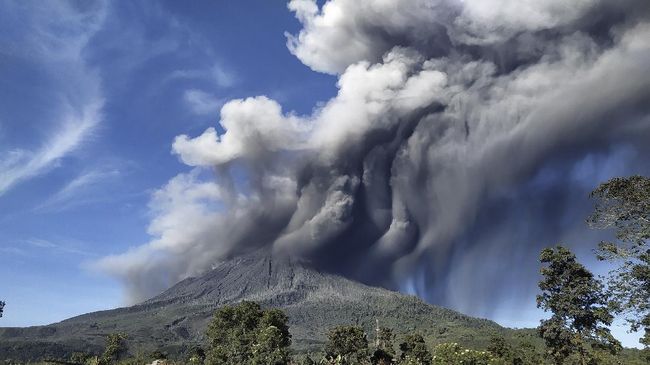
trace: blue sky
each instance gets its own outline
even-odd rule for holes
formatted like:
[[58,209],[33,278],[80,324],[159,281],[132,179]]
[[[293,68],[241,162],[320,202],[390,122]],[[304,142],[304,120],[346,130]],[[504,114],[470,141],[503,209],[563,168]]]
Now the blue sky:
[[119,283],[87,268],[87,263],[106,255],[119,253],[148,241],[147,227],[151,218],[148,206],[151,194],[178,173],[189,171],[170,151],[174,137],[182,133],[194,135],[218,123],[220,106],[228,99],[264,93],[283,103],[288,108],[303,114],[335,93],[335,77],[311,71],[287,51],[284,31],[295,32],[300,25],[284,4],[260,0],[247,2],[245,7],[235,2],[114,2],[110,3],[4,2],[0,14],[0,167],[0,294],[7,303],[2,326],[20,326],[49,323],[85,312],[119,306],[123,298]]
[[[287,34],[297,34],[303,27],[283,1],[253,0],[242,1],[124,1],[104,2],[4,1],[0,8],[0,297],[7,302],[1,326],[25,326],[49,323],[91,311],[116,307],[126,303],[122,283],[97,270],[93,263],[107,256],[121,254],[152,241],[152,223],[160,217],[155,192],[193,170],[172,153],[172,144],[178,135],[198,136],[211,126],[224,133],[218,123],[221,106],[233,99],[266,95],[297,116],[311,115],[338,93],[337,76],[314,71],[304,64],[330,72],[341,65],[321,65],[304,54],[305,64],[287,49]],[[623,144],[606,152],[593,151],[576,157],[572,167],[574,182],[586,191],[607,177],[636,170],[624,167],[626,161],[643,161]],[[494,319],[507,326],[536,326],[541,315],[532,302],[519,313],[497,310]],[[549,174],[542,170],[521,191],[539,192],[547,179],[561,185],[563,170],[550,162]],[[628,346],[635,345],[634,336],[626,336],[620,328],[617,333]],[[516,307],[507,296],[503,298],[504,309]],[[210,178],[209,169],[202,171],[202,178]],[[581,258],[590,262],[588,249]],[[522,236],[529,234],[525,221]]]

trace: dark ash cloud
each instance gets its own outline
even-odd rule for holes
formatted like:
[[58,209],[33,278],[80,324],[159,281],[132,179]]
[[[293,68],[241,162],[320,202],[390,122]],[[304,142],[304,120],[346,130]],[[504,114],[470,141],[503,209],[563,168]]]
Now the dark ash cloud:
[[[375,1],[329,0],[321,9],[311,0],[293,0],[288,5],[305,27],[299,34],[289,36],[289,50],[313,70],[338,75],[338,95],[306,117],[283,111],[278,103],[263,96],[227,102],[221,111],[222,136],[212,127],[199,136],[177,136],[172,150],[195,171],[177,176],[156,194],[151,204],[155,215],[149,231],[155,239],[124,254],[103,258],[97,265],[125,279],[132,300],[141,300],[188,276],[197,275],[226,258],[264,247],[312,262],[316,266],[370,283],[417,293],[432,302],[489,317],[490,304],[509,296],[526,297],[537,273],[536,258],[540,248],[563,240],[580,245],[594,238],[584,231],[582,221],[589,208],[587,194],[597,182],[614,175],[650,172],[647,160],[650,125],[650,9],[644,1],[481,0],[450,1]],[[508,283],[512,291],[504,294],[499,283]],[[205,170],[215,171],[215,178],[202,177]]]

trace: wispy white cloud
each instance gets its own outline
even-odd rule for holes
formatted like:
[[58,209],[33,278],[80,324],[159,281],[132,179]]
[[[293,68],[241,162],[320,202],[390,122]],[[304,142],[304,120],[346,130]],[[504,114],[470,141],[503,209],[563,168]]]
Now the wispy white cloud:
[[116,169],[100,170],[97,169],[83,172],[69,182],[43,203],[36,208],[36,211],[62,211],[77,206],[82,205],[101,200],[95,194],[91,194],[96,187],[106,183],[120,175],[120,171]]
[[51,78],[52,84],[51,96],[56,101],[51,112],[52,117],[39,120],[39,128],[47,133],[45,139],[34,144],[40,146],[35,149],[28,149],[17,146],[0,152],[0,197],[20,183],[46,173],[57,166],[63,158],[76,150],[93,136],[95,130],[101,119],[101,111],[104,103],[98,74],[88,67],[85,61],[84,51],[91,38],[102,27],[107,11],[105,3],[99,2],[87,7],[82,10],[64,2],[38,3],[38,6],[24,6],[17,2],[8,4],[0,18],[0,22],[4,19],[21,19],[23,30],[17,39],[3,37],[2,40],[10,51],[11,56],[17,59],[24,59],[41,66]]
[[211,69],[211,74],[213,78],[218,85],[222,87],[229,87],[233,86],[236,82],[236,76],[231,71],[227,70],[223,67],[216,63]]
[[184,95],[184,99],[188,107],[194,114],[203,115],[217,114],[223,105],[224,104],[224,100],[214,95],[198,89],[190,89],[185,91]]
[[4,159],[0,160],[0,166],[4,167],[0,173],[0,196],[19,183],[44,173],[55,166],[59,160],[79,147],[82,143],[90,137],[93,130],[99,121],[100,117],[100,110],[103,104],[101,101],[97,101],[83,108],[81,115],[68,115],[62,127],[54,132],[46,142],[35,152],[20,150],[10,151]]
[[174,71],[169,75],[168,80],[185,79],[198,79],[207,81],[211,81],[217,86],[221,88],[228,88],[234,86],[237,82],[237,75],[232,70],[228,69],[219,63],[215,63],[212,67],[205,69],[182,69]]
[[23,244],[30,246],[33,248],[45,250],[56,251],[63,253],[80,255],[83,256],[95,256],[95,254],[78,248],[70,242],[55,242],[51,240],[42,239],[38,238],[31,238],[22,241]]
[[21,256],[27,256],[27,252],[24,250],[17,247],[9,246],[5,246],[7,247],[0,247],[0,252],[5,254]]
[[15,241],[11,244],[7,244],[0,248],[0,253],[17,256],[21,256],[25,257],[42,255],[44,251],[51,253],[69,254],[88,257],[94,257],[98,255],[82,248],[83,244],[75,240],[59,239],[55,240],[36,238],[29,238]]

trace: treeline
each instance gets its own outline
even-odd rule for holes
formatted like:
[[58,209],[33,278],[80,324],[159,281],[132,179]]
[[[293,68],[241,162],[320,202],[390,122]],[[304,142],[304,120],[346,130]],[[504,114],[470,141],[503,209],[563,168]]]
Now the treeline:
[[[166,359],[166,355],[158,351],[129,358],[122,358],[126,351],[126,337],[122,335],[108,336],[106,350],[100,357],[75,353],[67,364],[88,365],[142,365],[157,360],[162,364],[217,365],[418,365],[535,365],[546,364],[607,365],[622,364],[629,365],[646,363],[640,358],[616,356],[621,347],[594,346],[589,349],[585,346],[571,348],[577,343],[594,345],[598,344],[590,337],[586,337],[575,343],[576,338],[567,336],[566,343],[548,344],[547,348],[539,348],[529,341],[513,345],[500,335],[492,337],[487,348],[480,350],[465,348],[457,343],[443,343],[429,346],[421,334],[413,333],[402,334],[400,342],[392,329],[379,327],[371,337],[360,326],[338,326],[329,330],[325,344],[319,353],[303,354],[291,354],[291,339],[287,317],[280,309],[263,309],[258,303],[245,301],[236,305],[223,307],[217,310],[206,332],[207,341],[205,345],[190,348],[183,359],[174,361]],[[543,323],[539,330],[543,336],[548,330]],[[559,351],[567,351],[566,356],[560,358],[555,354]]]
[[128,358],[123,358],[126,352],[126,336],[114,334],[108,337],[105,351],[100,357],[75,353],[67,364],[104,365],[115,364],[128,365],[145,364],[157,359],[166,364],[216,365],[375,365],[418,365],[463,364],[485,365],[492,364],[507,364],[536,365],[542,363],[542,354],[530,342],[514,349],[503,337],[493,337],[488,348],[481,351],[465,348],[456,343],[445,343],[430,347],[420,334],[406,334],[398,345],[393,329],[378,327],[370,340],[363,328],[358,326],[336,326],[327,333],[327,339],[320,353],[292,355],[288,318],[280,309],[262,309],[258,303],[245,301],[236,305],[223,307],[216,311],[206,332],[207,342],[203,347],[193,346],[181,361],[166,361],[166,354],[157,351]]

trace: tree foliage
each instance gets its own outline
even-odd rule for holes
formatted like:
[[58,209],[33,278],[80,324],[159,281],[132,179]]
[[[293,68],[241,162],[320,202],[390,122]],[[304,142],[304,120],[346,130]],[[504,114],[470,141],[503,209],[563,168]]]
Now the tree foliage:
[[509,358],[512,353],[512,348],[506,341],[502,336],[495,336],[490,339],[490,342],[487,348],[487,351],[496,357],[501,358]]
[[201,346],[193,345],[188,351],[186,355],[186,363],[193,365],[203,364],[205,360],[206,356],[206,354],[204,350]]
[[206,355],[206,365],[237,365],[250,364],[283,365],[288,363],[290,357],[289,348],[291,340],[287,323],[288,317],[281,311],[276,309],[264,310],[257,303],[245,301],[237,305],[223,307],[217,310],[208,328],[207,335],[209,342],[209,349]]
[[405,341],[401,343],[399,347],[401,352],[400,358],[402,363],[408,364],[415,363],[415,364],[428,365],[432,364],[432,356],[426,345],[423,337],[419,334],[410,334],[406,336]]
[[324,348],[326,359],[331,362],[335,362],[341,364],[351,365],[362,364],[366,362],[368,354],[368,342],[367,337],[363,329],[358,326],[338,326],[330,330],[327,336],[327,341]]
[[607,326],[611,325],[613,318],[609,308],[607,295],[603,291],[603,286],[586,268],[577,261],[575,256],[569,249],[560,246],[544,249],[541,253],[541,262],[546,265],[540,270],[543,277],[539,284],[542,293],[537,296],[537,305],[545,311],[552,311],[552,317],[547,320],[542,320],[538,331],[545,341],[556,364],[562,364],[566,358],[573,354],[579,356],[581,363],[586,365],[590,360],[593,349],[606,349],[614,352],[620,348],[620,344],[612,336]]
[[5,306],[5,302],[4,301],[0,301],[0,317],[4,316],[3,315],[3,311]]
[[375,349],[370,359],[371,363],[374,365],[388,365],[393,363],[395,356],[395,351],[393,343],[394,343],[395,337],[392,330],[388,328],[382,327],[378,327],[377,330],[375,342]]
[[[326,343],[323,349],[324,356],[317,363],[304,353],[292,359],[289,352],[290,340],[287,316],[280,310],[263,310],[257,303],[243,302],[238,305],[224,307],[216,312],[207,332],[207,352],[195,344],[187,348],[180,363],[172,354],[168,356],[162,350],[139,352],[133,357],[125,359],[119,357],[125,350],[125,335],[115,334],[107,337],[106,350],[102,356],[80,353],[73,354],[69,361],[61,362],[83,365],[130,365],[147,364],[156,359],[168,358],[159,362],[164,365],[191,364],[198,365],[211,364],[274,365],[371,365],[536,365],[549,364],[547,357],[542,357],[537,347],[542,347],[541,341],[528,332],[514,337],[505,337],[499,332],[495,332],[485,350],[468,348],[456,343],[440,343],[432,348],[428,346],[422,335],[414,333],[400,333],[404,338],[397,352],[394,345],[397,337],[391,329],[378,327],[374,339],[373,353],[369,352],[368,340],[361,326],[341,326],[332,328],[328,333]],[[624,352],[623,356],[610,354],[605,346],[593,346],[586,357],[580,358],[580,351],[575,351],[575,337],[567,336],[568,352],[562,364],[617,365],[624,364],[635,365],[643,363],[637,354],[629,351]],[[565,329],[559,324],[549,329],[560,328],[564,333],[571,334],[571,329]],[[565,260],[567,269],[572,267],[571,260]],[[528,340],[536,340],[537,346]],[[589,345],[596,344],[593,340]]]
[[641,340],[644,345],[650,346],[650,248],[648,244],[650,237],[650,178],[639,176],[633,176],[625,178],[614,178],[602,184],[590,194],[595,203],[594,213],[587,220],[590,226],[594,228],[615,230],[617,242],[600,242],[598,253],[598,259],[613,261],[617,263],[617,268],[610,273],[609,285],[612,295],[616,300],[618,313],[625,313],[633,331],[637,331],[643,328],[645,333]]
[[120,333],[116,333],[112,334],[109,334],[106,339],[106,346],[104,351],[102,355],[98,359],[98,365],[107,365],[115,363],[120,357],[120,356],[126,352],[126,343],[127,335]]
[[508,360],[514,365],[536,365],[544,363],[542,355],[532,343],[527,341],[524,341],[514,348],[511,356]]

